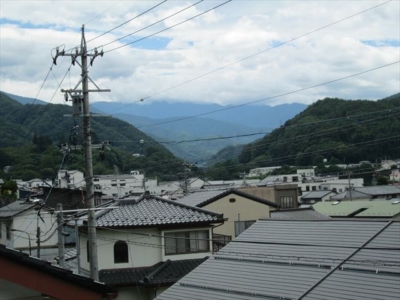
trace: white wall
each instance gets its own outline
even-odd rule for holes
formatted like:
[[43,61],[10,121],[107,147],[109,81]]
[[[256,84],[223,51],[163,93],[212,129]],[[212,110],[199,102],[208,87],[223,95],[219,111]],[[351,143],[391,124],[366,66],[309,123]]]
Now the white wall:
[[[11,240],[6,240],[6,225],[4,221],[2,223],[2,238],[0,239],[0,243],[7,245],[12,248],[19,249],[28,249],[29,245],[28,233],[31,240],[31,247],[36,249],[37,245],[36,241],[37,239],[37,212],[32,209],[15,216],[10,224],[12,229],[15,229],[25,231],[26,233],[15,231],[11,231]],[[44,240],[52,234],[56,229],[56,216],[43,212],[41,215],[44,221],[39,219],[39,224],[41,231],[41,240]],[[57,233],[48,241],[41,244],[41,247],[57,246],[58,240]]]

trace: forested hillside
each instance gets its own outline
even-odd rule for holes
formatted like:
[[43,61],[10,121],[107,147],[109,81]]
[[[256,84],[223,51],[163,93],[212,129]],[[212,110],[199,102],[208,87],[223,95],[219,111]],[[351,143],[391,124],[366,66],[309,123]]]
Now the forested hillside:
[[[0,92],[0,104],[2,108],[0,114],[0,126],[1,130],[0,141],[0,166],[2,171],[5,166],[12,166],[6,177],[26,179],[39,178],[53,178],[62,161],[63,155],[59,148],[59,144],[82,145],[82,127],[79,119],[63,116],[71,113],[71,107],[63,105],[23,105]],[[176,178],[176,174],[182,169],[182,162],[175,158],[168,150],[128,123],[112,117],[102,117],[91,118],[92,144],[100,144],[109,141],[111,146],[105,148],[103,152],[98,149],[93,149],[94,169],[94,174],[108,174],[118,172],[123,173],[131,170],[142,169],[150,176],[156,176]],[[73,150],[64,158],[63,168],[84,170],[84,157],[81,150]],[[144,155],[140,157],[131,156],[135,153]],[[143,145],[139,142],[143,140]]]
[[[259,141],[246,145],[236,160],[232,160],[218,164],[208,172],[209,177],[219,178],[222,172],[227,176],[238,176],[239,172],[245,171],[251,168],[266,166],[287,165],[306,166],[317,165],[325,159],[329,162],[349,164],[367,160],[373,162],[379,161],[386,158],[400,158],[400,93],[378,101],[356,100],[348,100],[327,98],[318,101],[311,105],[305,110]],[[227,173],[226,168],[231,171]]]

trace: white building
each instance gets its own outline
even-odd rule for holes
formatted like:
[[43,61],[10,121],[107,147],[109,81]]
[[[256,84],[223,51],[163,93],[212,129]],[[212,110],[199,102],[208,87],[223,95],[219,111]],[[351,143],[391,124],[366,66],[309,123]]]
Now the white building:
[[62,188],[74,189],[78,189],[85,186],[86,184],[85,178],[83,173],[77,170],[59,170],[58,174],[57,187]]
[[39,204],[35,202],[16,201],[0,209],[0,244],[8,245],[8,247],[27,252],[31,249],[33,255],[37,248],[37,227],[39,224],[41,235],[40,234],[41,248],[57,247],[58,239],[57,234],[52,235],[56,229],[56,216],[42,208],[40,218],[38,218],[38,213],[35,209]]
[[[110,204],[116,208],[97,213],[96,221],[98,226],[97,235],[99,280],[118,289],[119,293],[118,299],[152,299],[200,264],[213,253],[213,226],[223,224],[224,220],[223,215],[161,198],[146,193],[138,199],[130,199],[118,200],[116,204]],[[80,264],[83,271],[90,272],[90,256],[85,215],[80,223]]]

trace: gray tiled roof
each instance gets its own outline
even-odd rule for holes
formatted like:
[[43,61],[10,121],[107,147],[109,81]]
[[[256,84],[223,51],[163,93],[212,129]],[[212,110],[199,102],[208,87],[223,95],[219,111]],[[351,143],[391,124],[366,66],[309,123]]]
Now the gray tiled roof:
[[102,227],[132,227],[155,226],[177,224],[210,223],[223,222],[223,215],[205,210],[200,208],[190,206],[174,201],[152,196],[142,197],[137,200],[120,200],[116,208],[100,214],[96,217],[97,221],[97,226]]
[[275,211],[271,211],[270,216],[273,219],[283,219],[302,220],[311,220],[326,219],[330,219],[330,217],[316,211],[312,208],[307,208],[305,209],[301,208],[299,209],[281,210]]
[[355,190],[366,194],[373,195],[379,195],[396,194],[400,194],[400,188],[396,186],[392,185],[387,185],[383,186],[377,186],[361,187],[357,187],[353,189]]
[[143,285],[148,286],[171,285],[192,271],[205,261],[208,257],[198,259],[191,259],[171,261],[161,262],[149,267],[135,268],[101,270],[99,273],[99,279],[106,284],[114,286],[120,286]]
[[37,205],[36,204],[36,203],[27,202],[23,201],[16,201],[14,202],[1,208],[0,209],[0,218],[6,218],[15,216]]
[[279,207],[276,203],[247,193],[236,189],[227,189],[229,190],[206,191],[202,191],[196,192],[183,198],[177,200],[178,202],[193,206],[202,207],[219,199],[227,195],[234,194],[248,199],[254,201],[273,207]]
[[330,193],[333,193],[334,196],[336,194],[329,190],[322,190],[320,191],[312,191],[308,193],[303,196],[302,195],[302,199],[310,199],[321,198],[325,196]]
[[219,300],[238,299],[324,299],[328,300],[351,299],[359,300],[372,299],[398,299],[400,291],[400,223],[386,220],[363,221],[335,220],[303,221],[269,220],[265,219],[257,222],[188,275],[157,297],[158,300],[201,299]]

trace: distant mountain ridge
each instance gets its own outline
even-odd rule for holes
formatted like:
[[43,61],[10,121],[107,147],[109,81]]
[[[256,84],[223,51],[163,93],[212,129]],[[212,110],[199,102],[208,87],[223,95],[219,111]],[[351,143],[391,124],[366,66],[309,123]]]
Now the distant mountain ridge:
[[268,128],[276,128],[308,107],[307,105],[296,103],[273,106],[263,105],[246,105],[238,107],[226,106],[215,104],[176,103],[169,103],[162,101],[160,102],[153,102],[149,104],[133,104],[118,102],[96,102],[90,106],[94,107],[106,113],[117,114],[124,113],[155,119],[160,119],[186,117],[197,116],[231,123],[238,124],[257,129]]
[[[247,105],[239,107],[225,106],[216,104],[170,103],[162,101],[143,105],[139,104],[130,105],[122,102],[99,102],[91,104],[91,113],[109,114],[133,125],[159,142],[164,142],[164,146],[175,155],[190,161],[205,161],[216,155],[220,150],[226,147],[244,145],[259,139],[305,109],[306,105],[296,103],[279,105],[273,107],[265,105]],[[48,104],[46,102],[2,92],[22,104]],[[208,140],[192,142],[186,142],[197,138],[210,139]],[[200,117],[191,117],[196,115]]]

